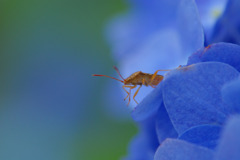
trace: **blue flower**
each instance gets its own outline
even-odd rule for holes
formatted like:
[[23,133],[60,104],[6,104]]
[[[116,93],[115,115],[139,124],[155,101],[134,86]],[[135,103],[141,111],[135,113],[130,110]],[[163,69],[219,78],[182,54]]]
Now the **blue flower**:
[[[236,114],[240,114],[240,103],[239,99],[240,87],[240,81],[239,64],[234,62],[236,60],[240,60],[240,46],[227,43],[217,43],[200,50],[189,57],[188,65],[174,70],[166,74],[164,81],[141,102],[132,112],[132,117],[140,124],[151,121],[155,126],[150,129],[157,134],[158,142],[160,146],[155,155],[157,160],[165,157],[161,157],[172,152],[165,149],[174,150],[174,154],[184,160],[179,153],[187,150],[193,155],[185,158],[186,159],[193,159],[194,156],[198,156],[195,152],[199,153],[204,152],[209,152],[208,159],[212,159],[217,153],[212,150],[218,148],[224,138],[220,138],[222,128],[230,116]],[[180,150],[175,150],[178,145],[182,146]],[[135,145],[135,150],[138,153],[137,147]],[[207,159],[205,156],[201,159]],[[145,147],[145,143],[141,144]],[[174,157],[169,157],[170,160]],[[238,138],[236,135],[236,141]],[[166,138],[172,138],[167,140]],[[134,143],[140,143],[138,141]],[[133,154],[137,153],[129,153]]]
[[[125,77],[136,71],[140,70],[144,72],[151,73],[160,68],[176,68],[165,75],[164,80],[159,84],[157,88],[151,91],[140,90],[144,93],[137,98],[146,97],[132,110],[132,116],[139,126],[139,132],[131,142],[129,146],[129,152],[124,160],[189,160],[195,159],[202,160],[222,160],[226,159],[235,160],[240,159],[238,151],[240,148],[240,138],[238,137],[240,130],[240,103],[239,99],[240,87],[240,46],[232,43],[238,43],[238,34],[229,34],[231,31],[238,33],[238,19],[237,17],[230,20],[230,27],[224,27],[226,18],[233,17],[240,5],[236,0],[222,1],[214,1],[213,4],[221,3],[221,9],[222,13],[212,19],[211,26],[204,22],[203,9],[206,4],[202,1],[196,1],[200,12],[201,17],[199,17],[197,7],[194,0],[182,0],[178,1],[172,0],[153,1],[147,2],[143,0],[138,1],[130,0],[132,7],[130,11],[111,22],[108,29],[109,33],[108,35],[115,57],[120,63],[120,69]],[[179,64],[185,64],[187,65],[177,68]],[[202,32],[204,27],[206,32]]]

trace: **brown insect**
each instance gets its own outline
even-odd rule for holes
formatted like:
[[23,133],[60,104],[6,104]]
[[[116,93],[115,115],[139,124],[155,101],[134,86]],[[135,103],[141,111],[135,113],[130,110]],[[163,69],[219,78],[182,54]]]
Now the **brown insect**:
[[[123,80],[118,79],[116,78],[105,75],[101,75],[95,74],[92,76],[102,76],[114,79],[123,83],[124,84],[122,87],[127,94],[126,98],[124,99],[125,101],[128,97],[129,99],[129,101],[127,105],[129,105],[130,101],[130,98],[131,90],[135,88],[139,85],[138,89],[136,91],[133,96],[133,100],[138,104],[138,103],[135,99],[135,98],[139,91],[142,86],[143,85],[148,86],[152,86],[150,87],[156,88],[157,85],[163,80],[164,76],[156,74],[160,71],[170,71],[168,70],[158,70],[153,74],[144,73],[140,71],[138,71],[130,75],[128,78],[124,79],[121,75],[117,67],[114,66],[114,68],[117,72],[119,75]],[[129,92],[125,89],[128,88],[129,88]]]

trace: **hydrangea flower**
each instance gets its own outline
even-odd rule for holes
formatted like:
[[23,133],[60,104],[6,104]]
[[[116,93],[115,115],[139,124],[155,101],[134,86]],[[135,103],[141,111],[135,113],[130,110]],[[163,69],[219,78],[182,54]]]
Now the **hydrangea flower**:
[[140,1],[131,0],[132,10],[116,19],[112,22],[109,35],[115,54],[115,58],[120,61],[120,68],[125,76],[138,70],[151,73],[160,68],[167,68],[183,64],[187,65],[177,68],[167,73],[163,81],[152,91],[148,94],[144,91],[142,97],[146,97],[132,110],[132,116],[139,126],[139,133],[134,137],[129,146],[129,152],[124,160],[190,160],[194,159],[203,160],[222,160],[226,159],[235,160],[240,159],[239,151],[240,147],[240,106],[239,96],[240,90],[240,46],[232,43],[238,43],[238,34],[228,34],[234,26],[234,33],[238,33],[238,18],[231,20],[231,27],[224,28],[226,17],[233,17],[240,3],[235,0],[224,1],[222,8],[226,7],[222,15],[210,26],[208,31],[203,32],[203,27],[207,30],[206,24],[201,25],[201,19],[198,14],[198,8],[200,9],[200,4],[204,6],[203,2],[197,1],[198,7],[194,0],[182,0],[178,1],[172,0],[153,1],[147,2],[142,0]]
[[[239,100],[240,86],[240,72],[239,64],[234,62],[240,59],[240,46],[227,43],[218,43],[202,49],[195,53],[189,57],[188,66],[176,69],[168,73],[165,77],[164,81],[138,105],[132,113],[133,118],[142,125],[150,121],[155,125],[150,129],[157,134],[156,135],[160,148],[165,144],[166,138],[176,138],[183,141],[168,139],[168,142],[172,145],[176,143],[182,145],[190,143],[196,144],[200,149],[204,147],[204,152],[207,148],[211,153],[219,143],[219,138],[223,127],[229,116],[236,114],[240,114],[240,104]],[[141,138],[138,140],[133,140],[132,144],[137,143]],[[136,153],[130,152],[130,155],[140,153],[137,151]],[[154,154],[155,147],[152,151],[152,159]],[[138,147],[132,145],[136,151]],[[149,139],[153,138],[153,136],[149,135]],[[158,151],[154,157],[158,157]],[[180,150],[174,154],[182,152]],[[189,144],[190,149],[192,144]],[[206,160],[206,157],[201,158]],[[146,146],[143,142],[142,145]],[[238,138],[236,135],[236,141]]]

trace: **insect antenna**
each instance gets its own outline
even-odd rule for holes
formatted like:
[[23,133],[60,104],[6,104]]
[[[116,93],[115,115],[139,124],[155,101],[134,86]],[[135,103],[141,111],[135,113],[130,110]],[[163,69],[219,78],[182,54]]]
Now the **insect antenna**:
[[125,80],[120,73],[117,67],[115,66],[112,67],[117,71],[117,72],[121,78],[125,81]]
[[118,79],[110,76],[104,75],[93,74],[92,76],[102,76],[107,77],[113,79],[114,79],[123,83],[125,82],[123,81]]

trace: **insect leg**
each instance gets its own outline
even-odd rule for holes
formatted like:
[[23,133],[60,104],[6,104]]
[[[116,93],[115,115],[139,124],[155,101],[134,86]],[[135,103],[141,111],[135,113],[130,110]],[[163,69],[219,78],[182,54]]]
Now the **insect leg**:
[[[123,85],[122,87],[128,95],[127,96],[124,100],[124,101],[130,96],[131,92],[131,88],[133,87],[136,88],[133,86]],[[129,92],[124,88],[130,88],[130,91]]]
[[129,96],[129,101],[127,105],[129,105],[130,101],[130,97],[131,91],[132,89],[136,88],[136,85],[128,87],[130,88],[129,93],[130,93]]
[[145,79],[142,80],[142,85],[139,86],[139,87],[135,93],[133,97],[133,99],[138,105],[138,103],[135,99],[135,98],[139,91],[143,84],[144,86],[145,82]]
[[[124,90],[128,93],[127,97],[123,100],[126,100],[129,96],[129,101],[127,105],[129,105],[130,101],[130,97],[131,91],[132,89],[136,88],[136,85],[132,86],[124,85],[122,86]],[[127,89],[124,88],[130,88],[129,92],[125,90]]]
[[131,94],[124,88],[128,86],[124,85],[122,87],[127,94],[127,96],[124,100]]

